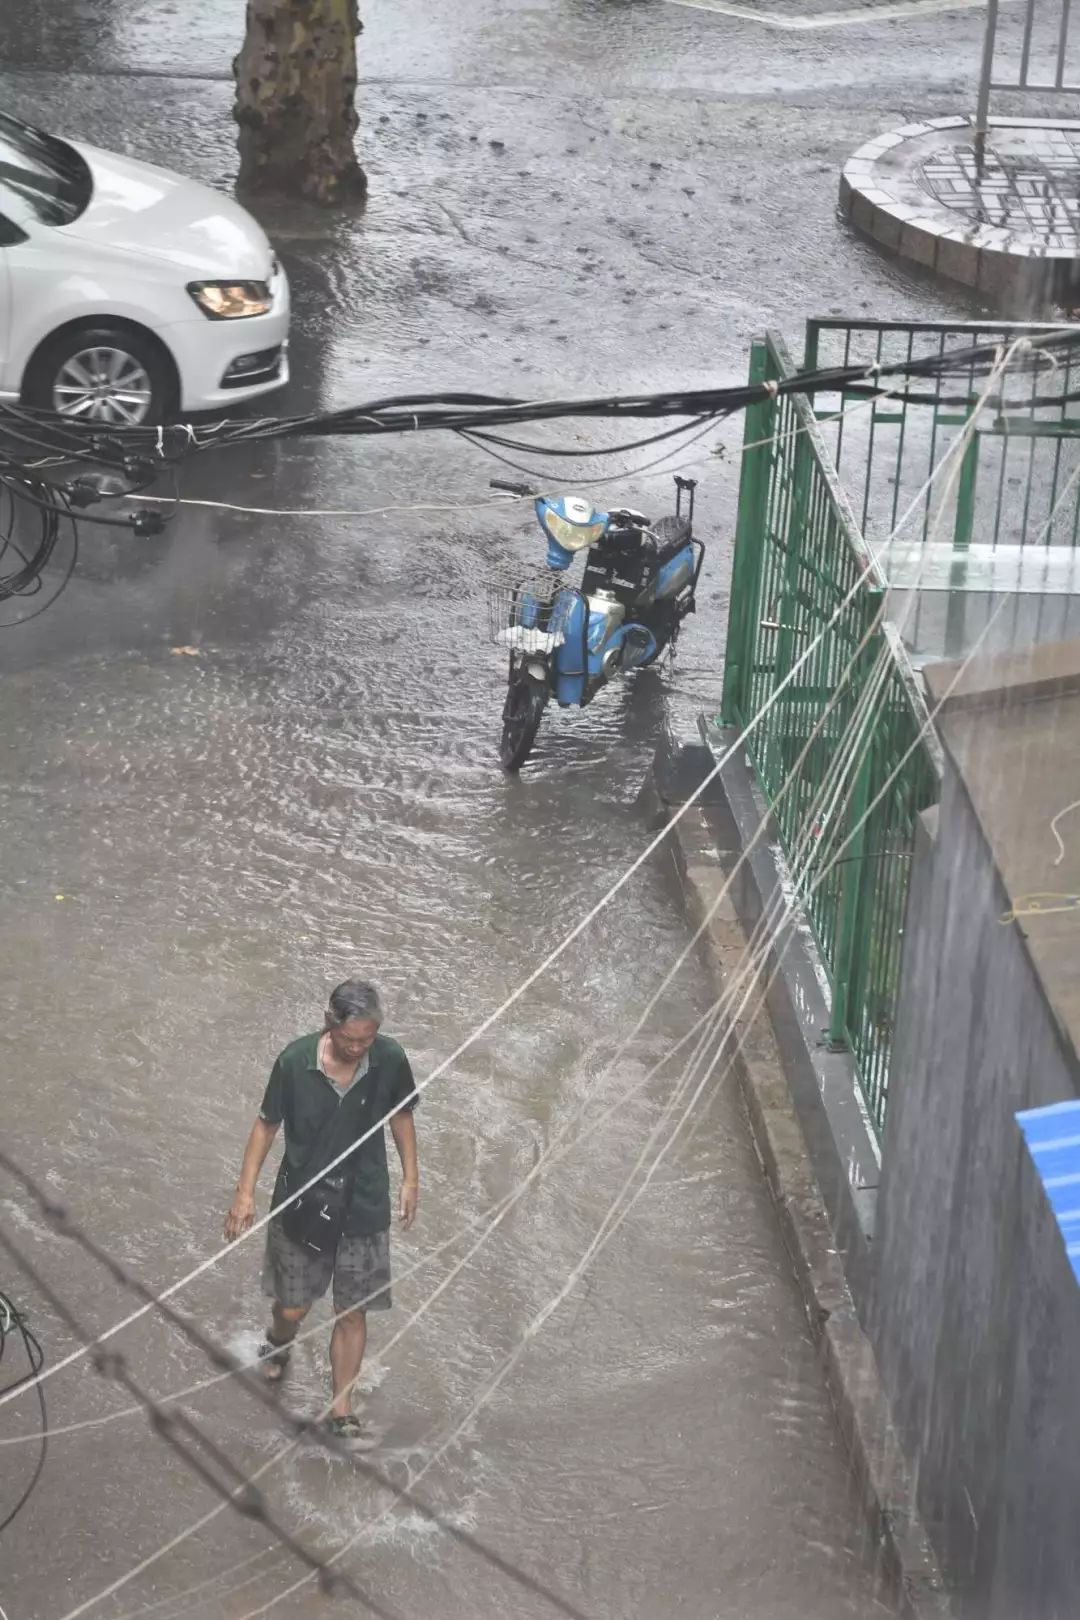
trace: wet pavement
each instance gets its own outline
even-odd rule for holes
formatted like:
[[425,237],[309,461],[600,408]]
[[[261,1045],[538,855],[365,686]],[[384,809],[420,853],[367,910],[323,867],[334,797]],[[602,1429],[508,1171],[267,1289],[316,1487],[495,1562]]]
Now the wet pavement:
[[[514,782],[495,763],[502,663],[485,641],[484,576],[496,558],[539,558],[539,535],[485,505],[491,462],[456,440],[300,444],[200,461],[183,474],[185,497],[294,509],[459,506],[374,519],[234,514],[188,506],[161,541],[123,543],[88,532],[78,577],[47,615],[0,640],[4,828],[2,970],[5,1141],[150,1282],[165,1285],[215,1245],[244,1137],[274,1050],[315,1021],[326,988],[350,970],[373,974],[423,1075],[529,972],[647,841],[633,801],[659,737],[718,696],[739,428],[735,423],[674,462],[696,465],[708,575],[673,674],[605,694],[588,713],[548,716],[534,763]],[[848,150],[899,111],[948,112],[955,50],[976,55],[979,21],[965,13],[804,38],[649,0],[373,1],[364,11],[362,121],[372,200],[363,219],[267,212],[294,285],[293,385],[283,409],[341,405],[388,388],[453,386],[549,393],[741,380],[753,331],[830,311],[962,317],[970,306],[849,237],[834,219],[836,172]],[[884,1612],[810,1336],[731,1079],[723,1080],[622,1229],[466,1435],[423,1479],[428,1500],[600,1620],[858,1620]],[[548,976],[424,1099],[421,1222],[395,1249],[403,1268],[509,1189],[582,1102],[590,1129],[385,1361],[380,1348],[446,1270],[448,1256],[397,1287],[395,1315],[374,1322],[368,1380],[382,1462],[404,1480],[421,1468],[585,1250],[671,1091],[675,1065],[600,1124],[590,1090],[687,937],[666,869],[649,864]],[[26,14],[9,0],[0,9],[4,102],[34,121],[228,185],[235,166],[227,74],[240,7],[89,0]],[[214,1502],[136,1418],[56,1437],[42,1486],[5,1540],[0,1599],[9,1620],[58,1620],[207,1511]],[[360,1533],[356,1570],[394,1613],[467,1620],[554,1612],[408,1512],[374,1524],[386,1501],[343,1463],[306,1448],[270,1475],[273,1504],[325,1552]],[[302,1575],[256,1528],[222,1516],[91,1613],[240,1620]],[[208,1327],[241,1348],[262,1316],[250,1245],[180,1298]],[[708,1002],[704,976],[691,964],[595,1100],[597,1113],[662,1057]],[[3,1192],[0,1209],[80,1312],[103,1328],[125,1301]],[[248,1467],[267,1460],[284,1436],[230,1386],[189,1406]],[[206,1374],[176,1337],[145,1323],[124,1339],[135,1368],[161,1394]],[[122,1403],[84,1364],[47,1385],[56,1427],[107,1414]],[[621,500],[657,511],[670,486],[640,455],[609,464]],[[304,1411],[322,1398],[325,1345],[300,1354],[288,1398]],[[331,1612],[309,1584],[268,1611],[286,1617]],[[0,1439],[34,1426],[30,1401],[0,1409]],[[31,1465],[32,1445],[3,1452],[5,1494]],[[51,1360],[71,1340],[35,1307]]]

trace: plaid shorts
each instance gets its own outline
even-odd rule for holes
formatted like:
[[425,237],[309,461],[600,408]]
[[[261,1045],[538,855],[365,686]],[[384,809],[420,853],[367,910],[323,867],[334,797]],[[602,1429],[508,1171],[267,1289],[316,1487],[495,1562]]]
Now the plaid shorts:
[[389,1229],[369,1236],[341,1237],[334,1253],[322,1255],[293,1243],[285,1234],[278,1219],[269,1222],[262,1278],[262,1292],[285,1308],[305,1307],[324,1295],[333,1277],[333,1306],[336,1314],[356,1307],[366,1310],[383,1310],[391,1308]]

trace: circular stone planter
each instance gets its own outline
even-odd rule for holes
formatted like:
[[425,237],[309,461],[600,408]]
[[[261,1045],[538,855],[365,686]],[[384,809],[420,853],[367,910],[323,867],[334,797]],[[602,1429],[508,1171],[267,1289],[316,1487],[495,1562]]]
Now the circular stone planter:
[[840,182],[840,211],[854,228],[886,249],[992,298],[1029,306],[1040,301],[1080,305],[1080,122],[1048,123],[1037,119],[996,120],[989,132],[981,175],[976,165],[974,127],[970,117],[953,116],[905,126],[865,144],[846,164]]

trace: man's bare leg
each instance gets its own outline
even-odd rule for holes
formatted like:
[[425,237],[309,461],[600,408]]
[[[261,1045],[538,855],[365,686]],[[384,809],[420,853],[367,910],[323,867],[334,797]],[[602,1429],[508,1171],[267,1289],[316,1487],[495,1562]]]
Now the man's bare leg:
[[330,1343],[330,1357],[334,1398],[330,1417],[347,1417],[352,1409],[352,1394],[361,1369],[366,1343],[366,1313],[362,1309],[347,1312],[338,1319],[334,1327]]
[[[276,1349],[288,1351],[301,1323],[310,1309],[310,1305],[292,1308],[281,1306],[275,1301],[272,1308],[272,1323],[267,1332],[267,1342]],[[281,1360],[265,1358],[262,1364],[263,1375],[268,1382],[275,1383],[280,1381],[284,1373],[287,1356]]]

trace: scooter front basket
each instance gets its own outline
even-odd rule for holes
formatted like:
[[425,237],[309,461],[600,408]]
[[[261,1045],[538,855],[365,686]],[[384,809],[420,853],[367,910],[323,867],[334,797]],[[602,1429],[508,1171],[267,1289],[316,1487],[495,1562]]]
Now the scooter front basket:
[[506,577],[490,579],[487,583],[489,637],[492,643],[509,651],[532,654],[553,652],[565,642],[567,621],[576,595],[559,576],[545,572],[526,577]]

